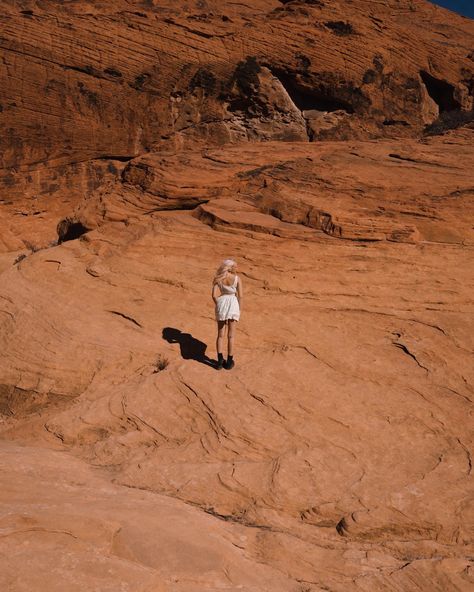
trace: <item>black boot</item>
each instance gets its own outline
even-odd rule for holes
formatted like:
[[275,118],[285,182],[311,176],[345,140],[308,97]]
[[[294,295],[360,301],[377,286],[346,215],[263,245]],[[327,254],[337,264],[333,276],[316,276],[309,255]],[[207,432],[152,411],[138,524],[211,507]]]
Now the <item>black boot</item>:
[[232,369],[235,365],[235,363],[233,360],[233,356],[231,356],[229,355],[225,364],[224,367],[228,370]]
[[218,359],[216,368],[217,370],[221,370],[224,366],[224,360],[223,355],[222,353],[218,353]]

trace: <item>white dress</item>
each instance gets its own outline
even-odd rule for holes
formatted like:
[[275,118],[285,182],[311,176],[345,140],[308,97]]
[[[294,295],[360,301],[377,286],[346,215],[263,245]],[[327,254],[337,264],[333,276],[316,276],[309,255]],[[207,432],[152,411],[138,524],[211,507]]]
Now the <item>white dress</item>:
[[238,276],[236,276],[233,284],[229,286],[222,283],[218,283],[221,294],[217,299],[215,311],[216,315],[216,320],[220,321],[233,320],[238,321],[240,317],[240,308],[237,296],[236,297],[237,290]]

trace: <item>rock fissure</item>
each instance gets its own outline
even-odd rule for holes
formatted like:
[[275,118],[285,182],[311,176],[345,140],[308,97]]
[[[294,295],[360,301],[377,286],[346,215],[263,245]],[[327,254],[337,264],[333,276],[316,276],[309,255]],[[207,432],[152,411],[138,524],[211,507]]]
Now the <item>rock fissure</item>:
[[109,312],[114,315],[119,316],[129,321],[140,328],[144,328],[142,327],[144,326],[135,319],[134,318],[119,311],[111,310],[106,311]]
[[[411,352],[405,344],[397,340],[398,341],[392,341],[392,344],[396,347],[400,349],[412,359],[414,360],[419,367],[423,369],[427,372],[429,372],[429,369],[425,366],[420,363],[415,354]],[[398,339],[402,336],[400,334],[396,334]]]

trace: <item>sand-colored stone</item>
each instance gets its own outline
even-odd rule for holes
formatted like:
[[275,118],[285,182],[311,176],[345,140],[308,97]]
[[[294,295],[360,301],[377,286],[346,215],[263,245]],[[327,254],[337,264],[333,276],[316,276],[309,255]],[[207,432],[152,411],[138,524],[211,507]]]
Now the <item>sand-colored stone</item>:
[[[49,500],[32,469],[22,497],[7,488],[8,513],[31,517],[43,528],[71,532],[78,538],[50,536],[47,543],[31,540],[36,555],[45,565],[64,547],[76,565],[87,566],[105,554],[111,569],[102,590],[123,579],[124,561],[132,559],[139,576],[126,575],[129,590],[147,590],[176,578],[189,591],[222,589],[370,591],[469,590],[472,586],[472,419],[473,349],[472,130],[464,129],[428,141],[279,144],[229,146],[224,149],[149,155],[131,162],[117,183],[103,188],[69,214],[94,229],[78,239],[33,253],[2,271],[1,310],[2,439],[22,443],[2,477],[17,488],[17,466],[50,464],[50,447],[61,451],[65,472],[73,456],[100,469],[105,493],[91,514],[83,494],[73,513],[60,490]],[[239,261],[246,292],[237,341],[236,368],[230,372],[213,369],[215,331],[209,281],[219,260],[230,255]],[[218,544],[222,556],[209,555],[209,573],[189,561],[184,539],[204,548],[234,525],[242,539],[231,541],[234,556]],[[207,523],[177,525],[170,544],[165,518],[170,497],[176,511],[206,516]],[[33,565],[18,579],[8,579],[13,592],[35,583],[42,590],[41,570]],[[138,515],[120,508],[130,505],[131,487],[150,492]],[[120,544],[105,549],[101,533],[122,523]],[[57,576],[64,586],[96,582],[81,568],[74,582],[62,571]],[[342,232],[328,232],[313,210],[327,212]],[[23,559],[21,546],[9,560],[9,575]],[[80,464],[86,488],[95,487],[86,465]],[[91,521],[75,535],[79,512]],[[162,561],[159,545],[172,548]],[[137,171],[148,170],[147,185]],[[27,512],[23,504],[41,504]]]
[[314,230],[348,240],[410,242],[434,242],[473,245],[474,239],[470,214],[472,208],[473,130],[468,128],[444,135],[417,140],[364,142],[280,143],[228,145],[217,149],[192,149],[169,153],[151,153],[133,160],[124,169],[121,182],[105,185],[78,204],[71,219],[82,223],[89,228],[94,228],[106,221],[126,221],[161,210],[194,209],[194,215],[215,228],[238,228],[268,232],[273,234],[317,240],[319,236]]
[[[9,0],[2,3],[1,75],[0,289],[0,589],[9,592],[169,592],[469,592],[474,585],[474,495],[472,482],[474,350],[474,130],[471,124],[435,137],[421,132],[442,111],[472,109],[472,22],[421,0],[370,2],[256,0],[252,3],[210,0],[85,1]],[[210,289],[215,267],[229,255],[237,260],[245,291],[233,371],[214,369],[215,324]]]
[[1,462],[2,487],[0,491],[2,568],[0,575],[2,590],[18,590],[79,591],[93,589],[105,592],[117,590],[146,592],[187,591],[202,589],[293,590],[295,585],[276,570],[263,565],[257,565],[247,558],[240,547],[247,539],[244,527],[218,521],[194,508],[167,497],[113,485],[97,471],[63,453],[3,444]]

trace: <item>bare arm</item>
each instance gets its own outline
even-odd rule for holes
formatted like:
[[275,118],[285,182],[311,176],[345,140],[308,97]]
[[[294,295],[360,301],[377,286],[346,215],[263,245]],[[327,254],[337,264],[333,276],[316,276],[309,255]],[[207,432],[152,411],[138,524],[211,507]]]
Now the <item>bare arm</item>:
[[243,295],[243,286],[240,277],[238,278],[237,287],[237,296],[239,303],[239,307],[243,306],[242,305]]
[[217,302],[217,301],[219,289],[217,284],[213,284],[212,291],[212,299],[213,299],[216,304]]

